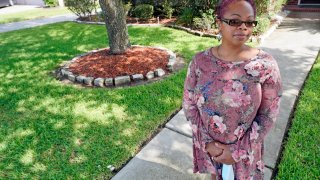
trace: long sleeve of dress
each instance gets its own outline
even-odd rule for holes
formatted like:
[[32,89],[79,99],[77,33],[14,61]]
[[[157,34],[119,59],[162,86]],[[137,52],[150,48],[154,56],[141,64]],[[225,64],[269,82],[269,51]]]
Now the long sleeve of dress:
[[[244,133],[242,137],[239,137],[237,143],[230,145],[232,156],[237,163],[235,165],[236,171],[238,174],[236,175],[237,179],[246,179],[252,177],[256,179],[264,178],[259,176],[263,175],[263,169],[264,165],[262,160],[263,156],[263,142],[266,135],[270,130],[273,126],[277,116],[279,112],[280,99],[281,95],[281,81],[279,69],[277,63],[272,63],[271,69],[267,69],[266,75],[261,77],[261,96],[262,96],[260,105],[256,115],[249,129]],[[251,169],[256,169],[256,171],[261,172],[253,175],[248,172]]]
[[[203,125],[200,114],[197,104],[200,98],[198,90],[196,87],[197,81],[196,69],[196,65],[195,60],[192,60],[189,64],[187,74],[187,76],[185,80],[184,88],[183,103],[183,109],[187,120],[191,122],[193,133],[196,133],[203,138],[201,138],[201,140],[206,142],[205,143],[213,141],[213,140],[208,134],[203,126]],[[199,128],[199,127],[203,127],[204,128]]]
[[198,157],[194,161],[195,166],[194,167],[194,172],[200,171],[201,172],[212,173],[216,173],[216,171],[207,152],[205,148],[206,143],[213,141],[213,140],[209,135],[206,128],[203,123],[200,113],[199,108],[197,104],[201,103],[201,99],[199,95],[199,89],[196,87],[197,83],[197,66],[196,62],[194,58],[189,64],[184,86],[183,103],[183,109],[187,120],[191,122],[192,131],[193,135],[193,149],[194,157]]

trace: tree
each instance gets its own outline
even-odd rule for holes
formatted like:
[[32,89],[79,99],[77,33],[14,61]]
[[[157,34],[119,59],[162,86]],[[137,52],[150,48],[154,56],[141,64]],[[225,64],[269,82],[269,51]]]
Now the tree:
[[128,31],[126,23],[126,13],[122,0],[99,0],[99,3],[104,14],[106,27],[109,40],[110,52],[112,54],[120,54],[125,53],[126,49],[130,47],[130,43],[128,35]]

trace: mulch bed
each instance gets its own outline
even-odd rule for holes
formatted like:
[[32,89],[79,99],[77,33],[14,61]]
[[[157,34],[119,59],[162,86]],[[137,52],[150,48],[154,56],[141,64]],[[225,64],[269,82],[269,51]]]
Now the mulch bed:
[[173,24],[177,21],[177,17],[176,19],[175,17],[170,19],[162,18],[156,19],[158,18],[152,18],[148,20],[142,20],[137,18],[131,17],[127,17],[127,21],[126,19],[127,24],[163,24],[161,25]]
[[146,75],[150,71],[154,71],[155,69],[162,68],[166,73],[170,72],[165,68],[168,63],[169,54],[165,51],[159,49],[144,47],[132,47],[123,54],[119,55],[111,55],[109,49],[102,50],[79,58],[75,62],[70,65],[69,69],[73,74],[82,75],[89,77],[100,78],[98,77],[107,78],[114,78],[118,76],[124,76],[128,75],[141,74]]
[[[172,19],[164,18],[152,18],[147,20],[135,18],[136,17],[130,17],[128,16],[126,20],[126,23],[129,24],[163,24],[161,25],[174,24],[177,20],[177,18],[176,17],[170,18]],[[98,18],[96,15],[91,15],[90,17],[86,17],[78,18],[77,20],[81,21],[98,22],[103,22],[103,20]]]

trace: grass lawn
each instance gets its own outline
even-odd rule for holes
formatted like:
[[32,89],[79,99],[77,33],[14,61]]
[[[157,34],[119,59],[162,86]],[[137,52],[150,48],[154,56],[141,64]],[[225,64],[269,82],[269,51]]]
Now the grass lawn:
[[15,22],[33,19],[40,18],[48,17],[53,16],[67,14],[72,12],[65,7],[56,7],[52,8],[40,8],[28,10],[20,12],[10,13],[1,15],[0,22],[0,24],[10,23],[11,22]]
[[[186,75],[186,67],[182,70],[161,81],[141,86],[126,88],[111,89],[101,88],[80,88],[74,85],[64,85],[49,75],[59,64],[77,55],[94,49],[106,47],[108,43],[105,26],[80,24],[69,22],[43,26],[35,28],[4,33],[0,33],[0,147],[0,179],[11,179],[34,178],[49,179],[109,178],[113,175],[106,166],[112,165],[118,168],[138,152],[140,146],[145,141],[166,121],[172,113],[180,108],[182,100],[183,83]],[[184,56],[188,63],[195,53],[218,43],[213,39],[194,36],[185,32],[162,27],[129,27],[131,44],[162,46],[170,49]]]
[[319,79],[320,81],[320,53],[306,82],[298,102],[292,123],[290,130],[289,128],[288,138],[285,144],[285,147],[281,161],[278,167],[279,168],[278,173],[276,178],[280,180],[285,179],[320,179],[320,146],[319,142],[320,134],[320,105],[320,96],[319,92],[320,86]]

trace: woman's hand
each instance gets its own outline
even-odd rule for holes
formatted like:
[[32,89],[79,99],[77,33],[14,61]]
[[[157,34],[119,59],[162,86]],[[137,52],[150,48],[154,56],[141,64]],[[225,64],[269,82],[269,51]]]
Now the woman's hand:
[[212,157],[216,157],[221,155],[223,153],[223,149],[219,148],[216,146],[214,141],[211,142],[206,145],[206,149]]
[[223,150],[223,153],[221,155],[217,156],[213,156],[213,159],[217,162],[229,165],[236,163],[233,158],[231,154],[231,152],[228,145],[222,144],[218,142],[216,142],[214,143],[215,147],[216,147]]

